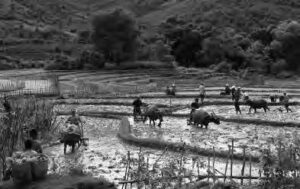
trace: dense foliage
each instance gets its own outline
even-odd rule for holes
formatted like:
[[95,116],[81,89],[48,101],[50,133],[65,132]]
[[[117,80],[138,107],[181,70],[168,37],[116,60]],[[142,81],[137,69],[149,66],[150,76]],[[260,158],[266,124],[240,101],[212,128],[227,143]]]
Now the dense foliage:
[[119,64],[123,61],[130,60],[134,60],[137,46],[138,29],[136,29],[136,25],[134,20],[127,14],[121,10],[117,10],[111,13],[104,13],[99,15],[95,17],[92,23],[93,27],[93,31],[92,38],[96,48],[99,52],[103,54],[106,61],[114,62]]
[[27,136],[30,129],[36,129],[41,132],[41,137],[46,140],[48,140],[50,136],[50,132],[56,125],[56,118],[53,111],[53,104],[49,102],[39,100],[35,98],[19,98],[9,99],[9,103],[11,104],[13,113],[4,115],[1,116],[0,121],[1,125],[0,130],[0,170],[4,171],[5,165],[5,158],[11,156],[14,151],[23,149],[23,143]]
[[219,71],[234,69],[235,70],[244,69],[248,67],[252,67],[265,73],[280,74],[283,70],[299,72],[300,67],[297,61],[300,57],[299,48],[300,24],[295,21],[285,21],[280,23],[276,26],[258,29],[250,33],[239,32],[232,28],[228,28],[220,30],[207,23],[202,25],[195,25],[191,24],[187,25],[176,18],[171,18],[161,25],[161,30],[168,42],[172,48],[172,53],[179,64],[183,66],[187,66],[206,67],[210,66],[214,67]]

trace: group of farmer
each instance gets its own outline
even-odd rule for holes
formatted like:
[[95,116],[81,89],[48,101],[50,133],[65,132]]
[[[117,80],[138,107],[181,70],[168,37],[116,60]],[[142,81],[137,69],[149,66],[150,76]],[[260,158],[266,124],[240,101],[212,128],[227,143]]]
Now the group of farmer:
[[[234,85],[230,87],[229,84],[226,84],[224,90],[219,94],[224,95],[231,95],[231,99],[232,99],[236,114],[242,114],[240,106],[242,100],[246,101],[250,100],[249,95],[246,91],[242,91],[241,87],[237,87]],[[191,109],[189,122],[191,122],[191,117],[192,113],[202,105],[203,105],[206,94],[206,91],[204,83],[201,83],[199,87],[199,97],[195,98],[195,100],[191,103],[190,107]],[[135,119],[137,115],[141,115],[142,114],[141,107],[143,103],[142,102],[140,97],[136,98],[133,103],[134,110],[133,113]],[[287,94],[283,92],[283,96],[280,97],[280,100],[284,106],[287,112],[292,112],[292,111],[289,107],[289,98]],[[175,90],[176,86],[173,84],[171,90],[169,86],[167,86],[167,95],[170,95],[170,92]],[[274,99],[279,98],[279,97],[275,96],[270,96],[271,102],[274,102]],[[173,95],[175,95],[175,91],[174,93]],[[199,103],[199,99],[200,97],[200,101]]]

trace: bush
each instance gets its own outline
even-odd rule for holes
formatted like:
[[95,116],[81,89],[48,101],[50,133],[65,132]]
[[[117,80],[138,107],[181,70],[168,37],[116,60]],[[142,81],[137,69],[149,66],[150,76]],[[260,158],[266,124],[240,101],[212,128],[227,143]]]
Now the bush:
[[272,74],[276,74],[286,69],[287,68],[287,64],[286,61],[281,59],[281,60],[276,61],[276,62],[271,65],[271,72]]
[[228,73],[230,72],[232,68],[231,64],[225,61],[222,61],[222,62],[218,64],[218,65],[214,67],[214,70],[217,72],[221,72]]
[[52,62],[45,67],[46,70],[67,70],[78,69],[82,69],[82,65],[81,67],[80,62],[74,59],[72,59],[69,57],[61,55],[57,55]]
[[95,51],[86,50],[82,52],[80,57],[79,60],[80,63],[78,63],[86,69],[96,69],[103,68],[105,65],[105,59],[103,54]]
[[132,60],[135,58],[135,54],[137,46],[137,41],[138,33],[135,22],[128,14],[121,10],[117,10],[107,14],[107,13],[99,15],[94,18],[92,23],[93,27],[92,39],[94,43],[97,50],[98,51],[103,54],[106,61],[115,62],[119,64],[124,61],[128,60]]
[[[197,61],[197,54],[200,50],[201,52],[202,44],[201,46],[202,39],[201,34],[196,31],[186,31],[181,38],[176,41],[175,42],[172,47],[172,54],[175,58],[178,63],[182,66],[186,66],[187,67],[195,65]],[[197,64],[200,65],[202,64]]]
[[12,63],[8,63],[4,60],[0,60],[0,70],[8,70],[16,68],[15,67]]

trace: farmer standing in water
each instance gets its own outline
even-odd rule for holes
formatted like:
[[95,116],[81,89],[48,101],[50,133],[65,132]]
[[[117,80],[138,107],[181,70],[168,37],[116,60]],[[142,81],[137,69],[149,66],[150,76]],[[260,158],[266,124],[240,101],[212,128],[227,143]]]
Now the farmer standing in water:
[[241,89],[239,86],[238,88],[235,92],[234,97],[234,104],[236,112],[237,115],[238,113],[241,114],[240,106],[240,102],[239,101],[241,97]]
[[142,102],[140,97],[137,97],[136,101],[135,99],[134,101],[132,105],[133,105],[134,109],[133,108],[133,113],[134,119],[137,119],[137,115],[140,115],[140,117],[142,113],[141,111],[141,107],[143,103]]
[[292,111],[289,107],[289,95],[288,97],[286,93],[284,93],[283,96],[283,101],[282,102],[287,112],[288,114],[288,112],[292,112]]
[[202,105],[204,103],[204,99],[206,94],[205,87],[203,83],[201,83],[199,87],[199,90],[201,102]]
[[193,103],[191,103],[191,107],[190,118],[188,124],[189,126],[191,124],[192,120],[192,114],[197,110],[195,109],[199,109],[200,105],[199,104],[199,100],[197,97]]

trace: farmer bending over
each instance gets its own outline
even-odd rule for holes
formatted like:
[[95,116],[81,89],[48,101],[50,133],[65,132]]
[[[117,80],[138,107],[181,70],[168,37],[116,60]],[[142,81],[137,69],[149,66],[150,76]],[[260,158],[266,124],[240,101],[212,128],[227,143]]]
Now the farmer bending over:
[[32,149],[37,152],[39,153],[43,153],[40,141],[38,139],[38,133],[36,129],[32,129],[29,134],[32,141]]
[[231,94],[231,90],[228,83],[227,85],[226,83],[225,89],[225,93],[226,95],[230,95]]
[[[33,150],[33,144],[32,140],[26,140],[24,143],[25,148],[23,153],[22,156],[25,157],[29,157],[33,155],[37,154],[37,152]],[[4,173],[3,181],[5,181],[9,180],[12,174],[12,166],[13,160],[10,158],[8,158],[6,163],[7,165],[6,169]]]
[[176,90],[176,86],[174,82],[171,87],[170,94],[171,95],[175,96]]
[[191,109],[189,123],[188,124],[190,125],[192,121],[192,115],[196,110],[197,109],[201,106],[199,104],[199,100],[197,97],[193,103],[191,103]]
[[135,101],[134,99],[133,105],[134,109],[133,110],[133,114],[135,120],[137,115],[141,115],[142,114],[141,109],[142,104],[143,104],[140,97],[138,97]]

